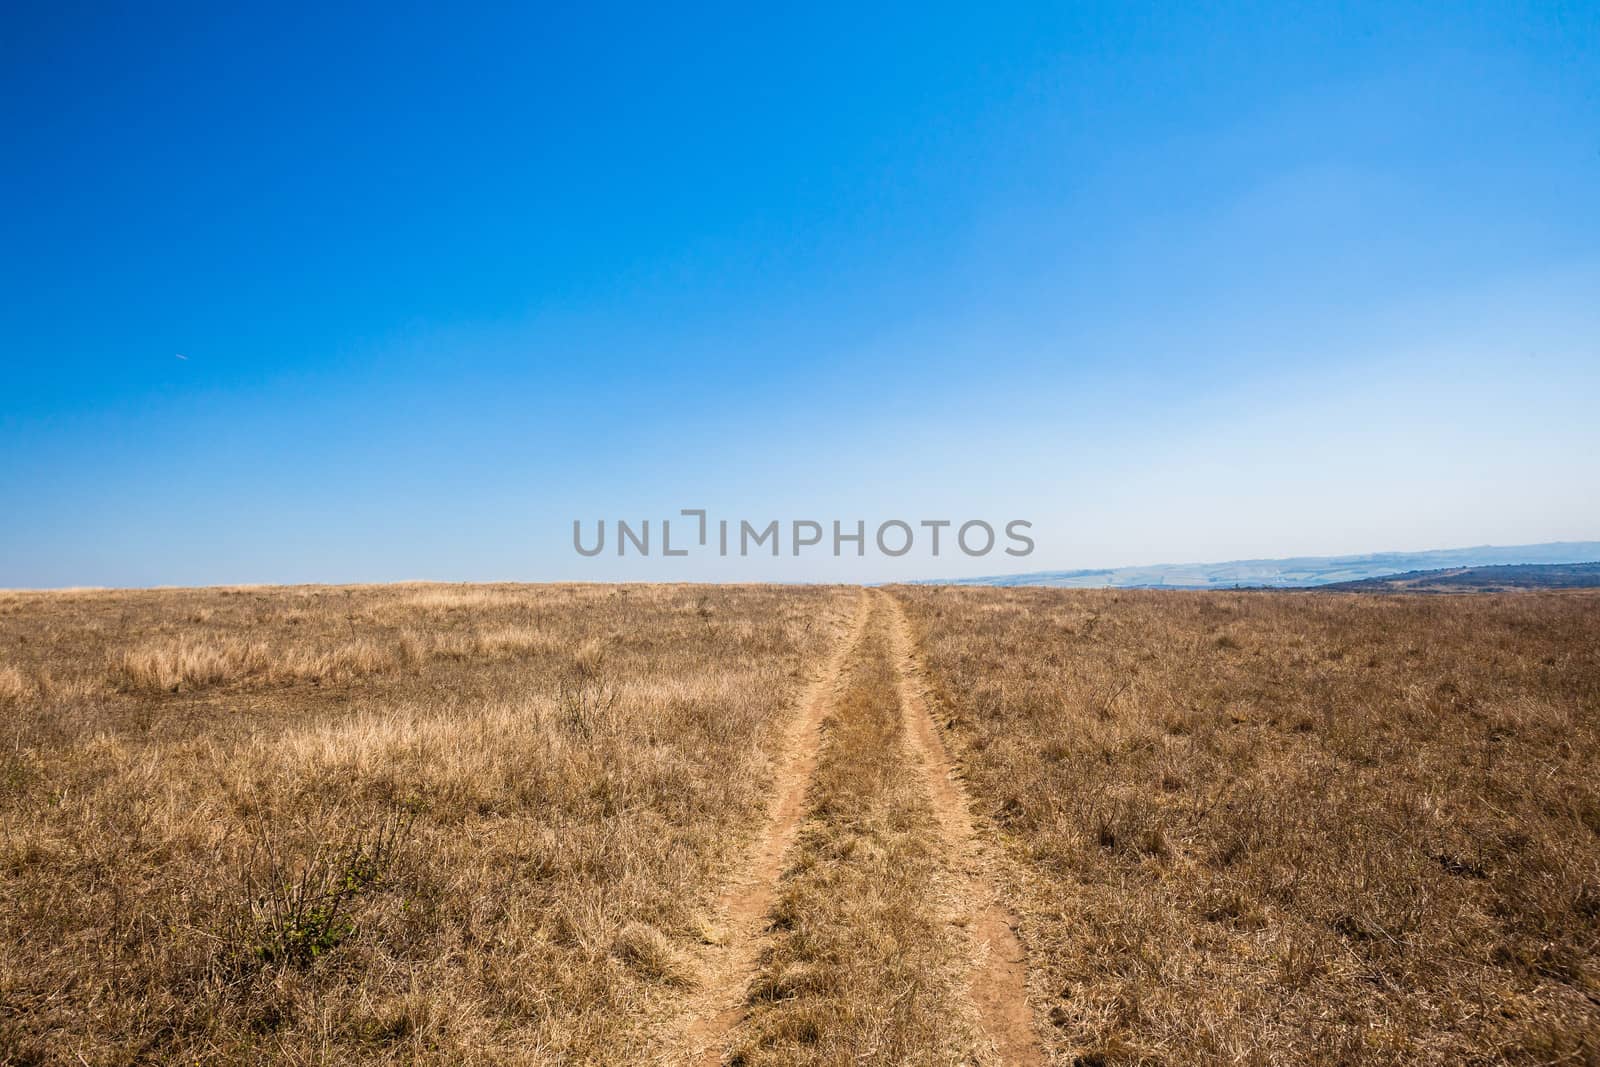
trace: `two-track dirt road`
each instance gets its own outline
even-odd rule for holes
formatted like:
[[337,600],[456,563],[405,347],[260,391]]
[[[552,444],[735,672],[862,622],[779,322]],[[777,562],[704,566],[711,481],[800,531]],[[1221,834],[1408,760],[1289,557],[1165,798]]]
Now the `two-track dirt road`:
[[1045,1063],[1025,992],[1023,951],[991,876],[991,853],[928,709],[912,630],[892,595],[864,590],[852,623],[804,700],[786,737],[766,823],[722,898],[724,936],[712,952],[673,1059],[680,1063],[942,1062],[1028,1065]]

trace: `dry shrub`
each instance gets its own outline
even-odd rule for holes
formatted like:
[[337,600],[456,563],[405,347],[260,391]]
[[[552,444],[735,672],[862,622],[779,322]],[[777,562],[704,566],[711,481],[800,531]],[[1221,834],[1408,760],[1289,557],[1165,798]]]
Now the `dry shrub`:
[[396,808],[383,813],[371,827],[342,827],[336,840],[315,845],[309,856],[295,864],[269,826],[257,826],[252,848],[244,863],[242,890],[250,921],[239,930],[237,948],[267,965],[308,966],[356,934],[360,898],[382,887],[401,849],[406,845],[417,811],[413,808]]

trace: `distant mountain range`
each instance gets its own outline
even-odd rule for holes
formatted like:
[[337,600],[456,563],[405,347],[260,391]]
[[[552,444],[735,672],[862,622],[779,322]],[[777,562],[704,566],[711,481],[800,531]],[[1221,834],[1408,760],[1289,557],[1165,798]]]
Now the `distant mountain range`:
[[1322,586],[1395,576],[1401,573],[1522,564],[1568,564],[1600,561],[1600,541],[1506,546],[1483,546],[1415,552],[1391,552],[1344,556],[1241,560],[1215,563],[1162,564],[1137,567],[1051,571],[957,579],[929,580],[919,584],[958,584],[1022,586],[1206,589],[1245,587],[1293,588]]

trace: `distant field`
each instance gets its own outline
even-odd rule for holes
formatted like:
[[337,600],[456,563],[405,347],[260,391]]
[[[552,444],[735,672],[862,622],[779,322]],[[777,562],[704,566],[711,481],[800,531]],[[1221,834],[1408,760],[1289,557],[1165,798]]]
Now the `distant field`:
[[0,594],[0,1031],[0,1064],[849,1064],[1598,1063],[1600,1041],[1600,593],[1455,597],[950,588],[402,585]]
[[1413,571],[1326,586],[1326,590],[1355,592],[1466,593],[1499,592],[1521,590],[1600,588],[1600,562],[1571,564],[1533,564],[1475,567]]
[[953,584],[1011,587],[1192,589],[1214,591],[1260,588],[1301,588],[1384,579],[1405,573],[1514,566],[1571,565],[1600,560],[1600,542],[1589,541],[1507,546],[1483,546],[1415,552],[1386,552],[1341,556],[1276,558],[1152,565],[1067,571],[1047,571],[927,582],[918,584]]

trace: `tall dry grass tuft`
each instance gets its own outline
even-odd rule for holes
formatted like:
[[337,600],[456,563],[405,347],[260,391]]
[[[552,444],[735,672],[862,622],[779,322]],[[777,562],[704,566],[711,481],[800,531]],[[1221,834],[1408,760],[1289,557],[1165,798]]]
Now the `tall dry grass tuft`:
[[116,665],[116,674],[123,688],[131,691],[155,693],[191,690],[237,682],[266,671],[270,663],[266,647],[260,642],[238,637],[186,637],[173,641],[126,650]]
[[[503,625],[453,634],[403,630],[393,641],[365,636],[327,642],[290,641],[269,643],[214,633],[171,639],[123,652],[112,672],[117,687],[125,691],[155,693],[192,691],[215,686],[244,685],[260,688],[305,683],[319,685],[345,682],[402,668],[416,668],[435,658],[470,661],[509,655],[520,656],[556,647],[559,642],[531,627]],[[293,613],[285,617],[289,625],[302,625],[305,616]]]
[[0,707],[18,706],[30,700],[36,695],[37,689],[17,668],[8,665],[0,667]]

